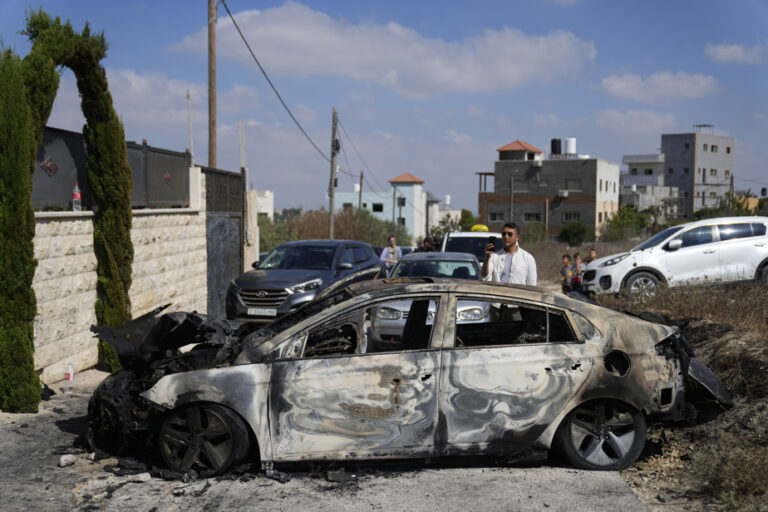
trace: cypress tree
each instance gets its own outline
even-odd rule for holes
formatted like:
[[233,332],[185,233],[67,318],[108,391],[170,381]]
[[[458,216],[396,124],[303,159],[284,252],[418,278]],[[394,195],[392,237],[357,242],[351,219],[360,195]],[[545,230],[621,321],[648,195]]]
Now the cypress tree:
[[32,285],[36,264],[33,245],[35,226],[34,213],[31,204],[32,176],[36,146],[34,142],[31,114],[26,94],[21,61],[8,49],[0,54],[0,162],[0,409],[11,412],[36,412],[40,398],[40,383],[34,369],[34,340],[33,323],[36,311],[36,299]]
[[[131,320],[129,290],[131,283],[133,248],[130,232],[132,222],[131,195],[133,185],[131,171],[127,161],[127,153],[123,128],[114,109],[105,71],[99,62],[106,56],[107,46],[103,33],[91,34],[88,23],[81,34],[76,34],[69,23],[62,24],[58,18],[53,20],[41,10],[28,16],[26,33],[33,42],[32,52],[50,60],[56,64],[69,67],[75,74],[81,99],[81,106],[86,122],[83,132],[87,153],[87,180],[94,204],[94,249],[97,260],[97,300],[95,306],[97,320],[100,325],[119,326]],[[100,359],[113,371],[120,367],[112,347],[99,341]],[[46,103],[42,98],[36,105],[43,120],[47,120],[50,109],[45,113]],[[36,62],[35,70],[40,66],[40,56]],[[38,126],[41,135],[44,122]],[[30,59],[30,68],[35,63]]]

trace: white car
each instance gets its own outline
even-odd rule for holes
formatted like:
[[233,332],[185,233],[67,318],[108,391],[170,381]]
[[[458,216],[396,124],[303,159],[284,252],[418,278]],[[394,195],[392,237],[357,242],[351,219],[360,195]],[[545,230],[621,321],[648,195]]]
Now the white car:
[[668,228],[628,252],[605,257],[589,263],[584,274],[582,290],[596,294],[625,292],[646,297],[653,296],[659,285],[675,286],[733,282],[756,280],[768,285],[768,217],[757,217],[753,216],[706,219]]
[[474,254],[479,262],[484,261],[485,249],[491,238],[495,238],[496,249],[499,250],[502,248],[501,234],[492,232],[453,232],[449,233],[444,237],[441,252],[461,252]]

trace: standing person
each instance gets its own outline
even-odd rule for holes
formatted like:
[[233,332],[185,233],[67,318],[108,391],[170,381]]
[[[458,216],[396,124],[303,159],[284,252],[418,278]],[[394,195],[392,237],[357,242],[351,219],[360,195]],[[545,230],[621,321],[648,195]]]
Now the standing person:
[[494,242],[489,242],[486,247],[481,273],[483,280],[525,285],[536,286],[537,282],[537,273],[536,262],[530,253],[519,247],[520,232],[518,226],[514,223],[506,223],[501,232],[503,248],[496,252]]
[[427,236],[422,242],[421,246],[414,251],[414,252],[418,253],[419,252],[433,252],[434,250],[434,246],[432,238]]
[[381,252],[380,259],[384,264],[382,267],[382,272],[385,277],[389,277],[394,266],[402,256],[402,251],[396,244],[396,239],[394,235],[389,235],[388,240],[388,245]]
[[585,265],[590,263],[598,259],[597,251],[593,248],[590,248],[588,254],[588,258],[584,261]]
[[561,281],[563,294],[572,291],[573,265],[572,267],[571,256],[568,254],[562,254],[562,261],[563,265],[560,271]]
[[585,270],[585,265],[580,254],[576,252],[573,257],[574,262],[573,264],[572,287],[573,291],[581,292],[582,288],[582,280],[583,274]]

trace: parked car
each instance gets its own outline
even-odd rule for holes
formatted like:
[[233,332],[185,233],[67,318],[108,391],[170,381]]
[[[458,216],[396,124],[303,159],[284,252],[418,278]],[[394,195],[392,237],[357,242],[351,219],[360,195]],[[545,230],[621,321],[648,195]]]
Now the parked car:
[[274,249],[263,259],[253,265],[254,269],[233,280],[228,289],[226,300],[226,315],[228,319],[246,319],[253,322],[266,323],[295,310],[314,299],[316,294],[327,287],[340,281],[347,283],[363,279],[372,279],[378,274],[381,264],[370,245],[362,242],[343,240],[302,240],[282,244]]
[[462,252],[474,254],[478,261],[483,262],[485,255],[485,249],[491,237],[495,237],[496,250],[501,250],[503,247],[500,233],[476,231],[477,232],[453,232],[449,233],[444,237],[441,250],[444,252]]
[[[480,267],[475,257],[468,253],[422,252],[409,254],[402,257],[394,267],[391,278],[406,277],[442,277],[462,279],[480,280]],[[371,321],[371,340],[379,346],[395,349],[400,348],[402,342],[401,337],[412,303],[411,299],[397,302],[391,302],[374,310]],[[457,317],[462,321],[483,321],[487,316],[487,309],[483,310],[481,305],[466,304],[463,309],[457,312]],[[428,309],[427,323],[432,324],[436,310],[436,303],[431,303]]]
[[706,219],[668,228],[627,252],[605,257],[589,263],[583,276],[582,289],[595,294],[625,292],[644,297],[653,296],[660,285],[670,286],[693,285],[758,280],[768,285],[768,252],[767,217],[730,217]]
[[[529,287],[456,279],[416,278],[366,281],[319,295],[316,301],[266,326],[206,318],[195,313],[148,314],[120,328],[99,327],[94,330],[115,348],[124,369],[106,378],[93,394],[89,406],[90,439],[111,451],[137,453],[137,446],[153,447],[168,468],[183,474],[194,470],[200,477],[219,474],[248,457],[258,456],[266,470],[287,461],[439,457],[466,454],[504,456],[530,447],[559,450],[573,466],[604,471],[632,465],[644,447],[647,421],[690,421],[694,400],[732,404],[724,385],[695,358],[676,327],[654,323],[559,294]],[[384,305],[405,300],[412,301],[398,350],[381,350],[370,343],[371,312]],[[465,302],[484,302],[494,312],[486,323],[460,323],[455,316]],[[434,322],[427,323],[429,303],[436,305]],[[191,351],[179,352],[180,346],[198,343]]]

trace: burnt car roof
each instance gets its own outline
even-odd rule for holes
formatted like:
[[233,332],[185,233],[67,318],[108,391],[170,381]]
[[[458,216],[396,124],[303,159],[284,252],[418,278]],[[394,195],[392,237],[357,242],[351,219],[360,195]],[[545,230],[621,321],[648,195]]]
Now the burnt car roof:
[[424,260],[457,261],[476,261],[474,254],[459,252],[413,252],[402,256],[401,261]]

